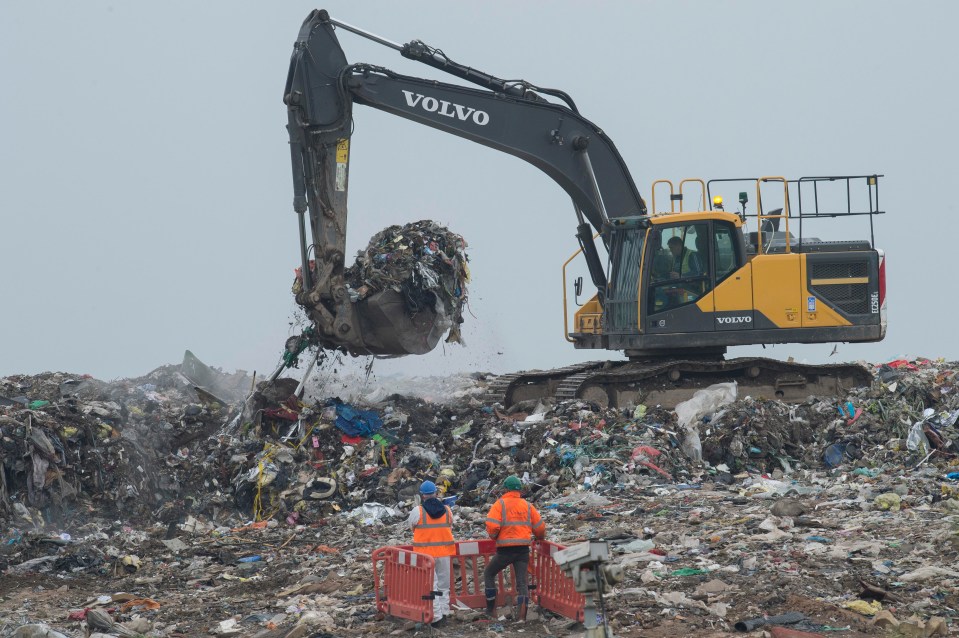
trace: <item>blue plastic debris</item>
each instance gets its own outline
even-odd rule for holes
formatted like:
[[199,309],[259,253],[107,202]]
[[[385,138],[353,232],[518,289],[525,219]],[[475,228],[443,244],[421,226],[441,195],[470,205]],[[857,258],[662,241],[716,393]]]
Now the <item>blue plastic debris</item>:
[[841,442],[833,444],[826,448],[823,455],[823,460],[826,466],[830,468],[836,467],[843,462],[847,445]]
[[382,420],[375,411],[360,410],[335,398],[327,401],[326,406],[335,406],[337,416],[334,425],[348,436],[358,436],[369,437],[382,428]]

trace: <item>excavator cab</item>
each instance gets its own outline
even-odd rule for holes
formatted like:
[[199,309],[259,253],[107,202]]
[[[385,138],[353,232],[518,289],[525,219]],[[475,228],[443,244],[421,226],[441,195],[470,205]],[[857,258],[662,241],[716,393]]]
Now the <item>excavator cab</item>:
[[[682,187],[692,183],[702,186],[701,204],[714,200],[709,190],[725,187],[728,180],[683,180],[677,197],[671,183],[662,179],[653,185],[653,215],[634,219],[611,219],[608,229],[610,246],[609,281],[599,322],[595,305],[586,304],[576,315],[573,330],[568,336],[578,348],[621,349],[634,358],[662,356],[713,356],[724,353],[728,346],[758,343],[873,341],[883,338],[885,330],[884,254],[873,245],[873,218],[883,212],[878,208],[878,175],[804,178],[790,181],[777,176],[749,179],[756,189],[756,212],[746,213],[747,193],[740,193],[740,213],[719,209],[684,211]],[[870,241],[827,241],[802,236],[804,223],[863,216],[869,219]],[[783,206],[764,212],[763,191],[771,186],[783,196]],[[670,210],[656,211],[656,184],[670,185]],[[844,208],[828,208],[827,186],[838,186]],[[863,195],[864,209],[853,209],[856,189]]]

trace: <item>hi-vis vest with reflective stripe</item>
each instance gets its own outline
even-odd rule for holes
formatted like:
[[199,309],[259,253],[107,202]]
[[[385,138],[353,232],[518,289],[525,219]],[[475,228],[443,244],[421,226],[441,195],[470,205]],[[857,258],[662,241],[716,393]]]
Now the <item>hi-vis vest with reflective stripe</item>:
[[420,505],[421,511],[421,517],[413,531],[413,544],[415,551],[437,557],[451,556],[455,554],[455,540],[452,532],[450,511],[447,507],[444,515],[438,518],[429,517],[424,507]]
[[511,497],[499,499],[490,510],[486,521],[488,530],[492,537],[494,529],[496,533],[495,538],[497,547],[512,546],[530,546],[534,536],[541,538],[545,531],[545,525],[541,520],[533,521],[533,507],[522,498]]

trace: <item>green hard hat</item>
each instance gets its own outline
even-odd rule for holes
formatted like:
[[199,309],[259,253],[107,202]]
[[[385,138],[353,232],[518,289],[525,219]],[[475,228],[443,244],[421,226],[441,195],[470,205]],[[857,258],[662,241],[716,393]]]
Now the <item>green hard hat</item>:
[[504,480],[503,486],[505,489],[513,491],[522,490],[522,484],[519,478],[515,475],[511,475]]

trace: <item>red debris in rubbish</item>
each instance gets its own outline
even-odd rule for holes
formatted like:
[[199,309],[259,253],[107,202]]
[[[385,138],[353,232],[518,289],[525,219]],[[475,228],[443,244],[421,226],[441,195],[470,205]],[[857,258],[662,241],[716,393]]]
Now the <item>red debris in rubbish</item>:
[[299,418],[299,413],[284,407],[279,408],[272,408],[263,410],[263,414],[268,417],[285,420],[293,422],[297,421]]
[[654,464],[647,461],[639,461],[639,464],[644,466],[657,472],[663,476],[672,480],[672,476],[661,468]]
[[638,456],[643,455],[649,458],[654,458],[660,455],[661,451],[657,449],[649,446],[641,445],[634,448],[630,459],[635,460]]
[[160,603],[152,599],[146,598],[137,598],[123,603],[120,607],[120,612],[127,612],[135,608],[149,610],[155,610],[161,607]]
[[897,369],[902,368],[913,371],[918,370],[918,367],[912,364],[908,361],[904,359],[898,359],[900,360],[895,360],[886,364],[889,368]]
[[321,544],[314,546],[310,551],[323,554],[338,554],[341,552],[339,550],[333,547],[326,545]]
[[361,443],[363,439],[359,436],[349,436],[344,433],[341,437],[341,442],[348,445],[357,445]]
[[90,608],[86,608],[84,609],[72,612],[68,616],[68,620],[75,621],[82,621],[86,619],[86,615]]
[[863,408],[856,408],[853,418],[847,420],[847,425],[851,425],[855,423],[860,417],[863,413]]
[[243,526],[231,529],[234,532],[264,529],[268,526],[268,520],[264,520],[256,522]]
[[672,479],[672,476],[661,468],[645,459],[651,458],[655,458],[661,454],[660,450],[648,446],[643,445],[635,447],[631,455],[631,460],[635,461],[639,464],[658,473],[667,478]]

